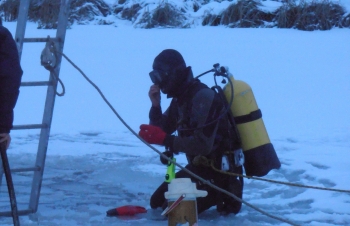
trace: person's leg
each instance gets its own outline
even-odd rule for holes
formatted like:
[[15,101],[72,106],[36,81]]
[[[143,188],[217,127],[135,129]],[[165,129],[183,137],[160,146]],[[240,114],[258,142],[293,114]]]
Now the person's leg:
[[199,215],[201,213],[208,209],[217,204],[217,196],[218,192],[213,188],[208,185],[198,185],[197,183],[197,189],[200,190],[204,190],[208,192],[207,196],[203,197],[198,197],[197,200],[197,211]]
[[[218,193],[218,201],[217,208],[218,212],[225,214],[233,213],[236,214],[240,211],[242,204],[240,201],[238,201],[232,197],[222,193]],[[233,194],[239,198],[242,199],[243,193],[243,177],[229,176],[226,175],[222,177],[223,179],[222,184],[222,188]],[[238,174],[242,174],[242,167],[237,167],[231,171]]]
[[164,196],[164,194],[167,190],[168,192],[168,183],[164,182],[157,188],[157,189],[153,194],[151,197],[150,201],[150,205],[152,209],[159,208],[157,207],[161,207],[163,208],[165,204],[166,200]]

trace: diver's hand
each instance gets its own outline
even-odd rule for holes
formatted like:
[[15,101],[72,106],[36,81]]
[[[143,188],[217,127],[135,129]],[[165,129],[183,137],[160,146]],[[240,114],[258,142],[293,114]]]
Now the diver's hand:
[[156,126],[143,124],[140,127],[139,136],[143,138],[146,141],[151,144],[156,144],[163,145],[165,139],[167,135],[161,128]]
[[154,83],[150,88],[149,93],[148,93],[153,107],[159,107],[160,105],[161,96],[160,93],[160,89],[158,85],[154,85]]

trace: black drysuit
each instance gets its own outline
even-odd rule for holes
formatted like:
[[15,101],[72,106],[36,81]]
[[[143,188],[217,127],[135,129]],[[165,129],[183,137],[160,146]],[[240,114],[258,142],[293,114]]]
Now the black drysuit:
[[9,133],[13,126],[13,110],[16,104],[19,93],[19,89],[23,72],[20,65],[18,52],[17,49],[16,44],[10,32],[4,27],[0,25],[0,133]]
[[[193,161],[196,156],[204,156],[215,161],[215,166],[220,169],[222,154],[231,150],[228,132],[229,125],[223,101],[217,93],[202,83],[198,80],[192,79],[184,88],[182,94],[178,97],[174,97],[168,109],[163,114],[161,108],[151,107],[149,116],[151,125],[159,126],[168,134],[172,134],[177,130],[177,135],[174,139],[170,148],[172,152],[177,153],[181,152],[185,153],[188,161],[186,168],[201,177],[234,194],[242,199],[243,180],[233,176],[229,176],[215,171],[210,167],[202,165],[194,164]],[[238,213],[241,207],[241,203],[221,193],[187,174],[183,169],[176,173],[176,178],[191,178],[197,185],[197,189],[208,191],[208,196],[197,198],[197,204],[198,214],[216,205],[219,212]],[[168,190],[168,185],[165,181],[154,193],[151,198],[150,204],[152,208],[165,207],[167,203],[163,194]],[[242,173],[242,166],[231,169],[237,173]]]

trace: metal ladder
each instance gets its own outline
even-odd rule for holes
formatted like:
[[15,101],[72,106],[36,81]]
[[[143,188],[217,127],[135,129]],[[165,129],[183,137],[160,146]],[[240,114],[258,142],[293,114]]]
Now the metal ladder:
[[[47,86],[47,91],[43,116],[41,124],[15,125],[12,130],[36,129],[40,129],[40,134],[35,164],[33,167],[12,169],[11,172],[24,172],[33,171],[33,176],[32,185],[28,209],[22,210],[18,210],[18,215],[25,215],[37,212],[44,169],[52,119],[57,87],[62,56],[58,53],[57,58],[57,66],[50,73],[50,77],[49,81],[26,82],[22,82],[21,86],[31,87],[40,86]],[[23,46],[23,42],[47,42],[49,38],[24,38],[30,2],[30,0],[21,0],[20,3],[17,24],[15,39],[20,57],[21,58]],[[63,52],[65,38],[69,12],[70,0],[61,0],[60,10],[58,18],[58,23],[56,37],[50,38],[50,41],[53,41],[58,52]],[[0,212],[0,216],[11,216],[11,211]],[[0,187],[1,184],[3,173],[0,166]],[[54,73],[57,79],[56,80],[53,74]]]

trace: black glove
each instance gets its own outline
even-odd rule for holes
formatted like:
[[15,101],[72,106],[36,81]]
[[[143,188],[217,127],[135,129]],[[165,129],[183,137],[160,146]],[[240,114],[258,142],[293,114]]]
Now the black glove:
[[[163,154],[167,156],[168,158],[172,158],[174,155],[173,156],[173,152],[170,151],[166,151],[161,154]],[[161,156],[160,155],[160,160],[162,164],[167,165],[168,164],[168,160],[165,158]]]

